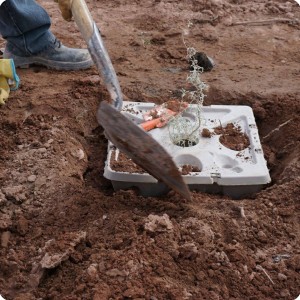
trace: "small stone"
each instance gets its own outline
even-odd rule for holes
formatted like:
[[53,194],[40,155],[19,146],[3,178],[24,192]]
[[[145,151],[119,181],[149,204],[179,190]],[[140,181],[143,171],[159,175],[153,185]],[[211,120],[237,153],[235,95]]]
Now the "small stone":
[[72,150],[71,152],[72,156],[78,159],[79,160],[83,160],[85,158],[85,154],[83,150],[81,149],[75,149],[77,150]]
[[258,236],[258,240],[262,242],[267,242],[267,240],[268,240],[266,235],[263,231],[259,231],[257,235]]
[[30,175],[27,179],[28,182],[35,182],[35,181],[37,177],[36,175]]
[[4,231],[1,236],[1,247],[6,248],[8,247],[8,245],[11,233],[9,232],[11,231]]
[[94,282],[97,281],[98,277],[98,269],[97,271],[98,265],[96,264],[92,264],[88,267],[87,271],[88,277],[89,275],[90,280]]
[[47,150],[45,147],[41,147],[43,148],[39,148],[37,151],[40,153],[44,153],[48,151]]
[[226,26],[231,26],[233,22],[233,20],[231,16],[228,16],[223,19],[223,24]]
[[283,281],[287,280],[287,276],[281,273],[278,273],[278,279],[282,281]]
[[290,297],[290,292],[288,291],[290,290],[284,289],[280,292],[280,296],[284,298],[289,297]]

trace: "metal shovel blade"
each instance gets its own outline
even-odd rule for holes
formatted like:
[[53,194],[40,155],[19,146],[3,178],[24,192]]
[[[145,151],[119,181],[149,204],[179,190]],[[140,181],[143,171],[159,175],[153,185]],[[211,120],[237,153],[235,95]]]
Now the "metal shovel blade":
[[169,155],[156,141],[118,111],[122,109],[122,95],[119,82],[109,56],[104,45],[101,35],[96,25],[84,0],[73,0],[71,7],[74,18],[87,45],[92,58],[99,72],[103,78],[112,100],[113,107],[104,101],[99,107],[97,115],[98,122],[102,125],[109,140],[129,157],[137,164],[143,168],[150,174],[176,191],[186,198],[190,200],[190,193],[187,186],[184,182],[180,173],[172,159]]
[[181,175],[177,167],[170,156],[163,147],[148,134],[117,110],[106,102],[102,102],[97,113],[98,122],[103,126],[107,137],[117,148],[123,152],[138,165],[158,180],[164,182],[166,185],[180,194],[189,201],[191,198],[190,192]]

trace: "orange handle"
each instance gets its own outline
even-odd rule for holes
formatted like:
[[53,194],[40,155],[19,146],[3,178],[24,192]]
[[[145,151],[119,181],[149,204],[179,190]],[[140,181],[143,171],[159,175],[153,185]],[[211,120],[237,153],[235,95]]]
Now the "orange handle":
[[156,118],[156,119],[151,120],[141,123],[140,126],[146,131],[150,131],[150,130],[155,128],[161,121],[161,119],[160,118]]

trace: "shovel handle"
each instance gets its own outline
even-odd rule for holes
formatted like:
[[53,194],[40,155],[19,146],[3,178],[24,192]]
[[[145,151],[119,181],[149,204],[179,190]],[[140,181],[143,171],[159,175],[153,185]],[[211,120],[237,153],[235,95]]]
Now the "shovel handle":
[[111,98],[113,102],[113,106],[118,110],[122,110],[123,98],[119,82],[115,71],[105,46],[98,28],[92,17],[90,12],[85,1],[83,0],[73,0],[71,6],[72,13],[75,21],[87,45],[92,58],[99,72],[102,76],[104,80],[106,87],[110,94]]
[[82,36],[86,42],[88,45],[88,43],[92,37],[93,33],[93,24],[94,22],[89,10],[84,0],[73,0],[72,3],[71,7],[73,16],[76,23],[79,28],[80,31]]

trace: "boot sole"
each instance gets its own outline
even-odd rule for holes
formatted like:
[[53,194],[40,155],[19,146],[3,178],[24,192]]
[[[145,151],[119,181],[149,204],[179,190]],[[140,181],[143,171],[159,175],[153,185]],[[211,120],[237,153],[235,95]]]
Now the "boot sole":
[[93,64],[93,60],[89,59],[85,61],[75,63],[73,62],[50,61],[46,59],[35,57],[22,57],[22,58],[12,55],[9,57],[5,57],[8,58],[12,58],[14,61],[16,67],[21,68],[28,68],[32,65],[36,65],[43,66],[49,69],[51,69],[63,71],[69,71],[84,70],[89,68],[94,65]]

